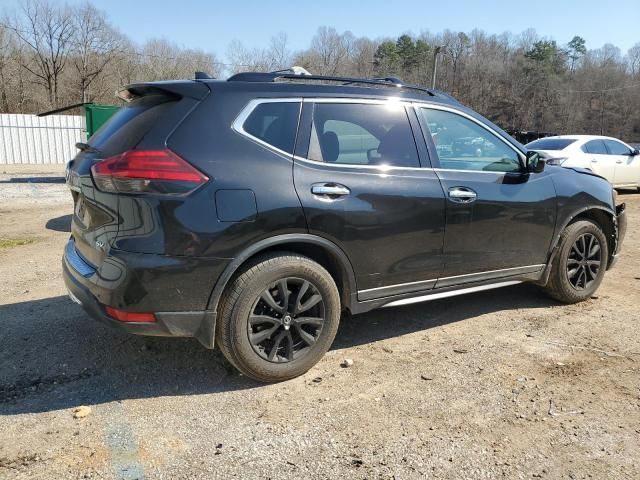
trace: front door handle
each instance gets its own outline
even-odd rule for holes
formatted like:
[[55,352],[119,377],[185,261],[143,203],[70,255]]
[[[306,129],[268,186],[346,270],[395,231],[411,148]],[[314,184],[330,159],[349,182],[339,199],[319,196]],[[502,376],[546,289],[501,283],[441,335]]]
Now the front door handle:
[[311,192],[313,195],[331,198],[335,198],[348,195],[350,194],[350,189],[344,185],[333,183],[316,183],[311,186]]
[[470,203],[474,202],[477,198],[476,192],[469,188],[465,187],[451,187],[448,191],[448,195],[451,201],[458,203]]

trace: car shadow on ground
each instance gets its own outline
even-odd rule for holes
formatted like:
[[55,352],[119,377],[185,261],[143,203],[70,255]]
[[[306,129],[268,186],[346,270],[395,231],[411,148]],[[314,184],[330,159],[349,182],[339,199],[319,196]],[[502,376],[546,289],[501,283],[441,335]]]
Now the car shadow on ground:
[[32,176],[30,177],[14,177],[7,179],[0,179],[0,184],[5,183],[17,184],[28,183],[38,183],[61,184],[65,183],[65,176],[50,176],[38,177]]
[[[0,306],[0,414],[7,415],[50,411],[75,407],[82,404],[91,405],[126,399],[205,394],[258,387],[262,385],[237,373],[223,358],[219,351],[206,350],[195,339],[141,337],[130,335],[90,319],[79,307],[63,296]],[[458,297],[401,307],[384,309],[344,319],[332,348],[341,349],[378,341],[473,318],[486,313],[521,308],[544,308],[555,304],[532,285],[519,285],[497,290],[482,292],[468,296],[461,302]]]
[[53,231],[64,232],[71,232],[71,225],[72,215],[70,214],[65,215],[50,219],[45,223],[45,228]]

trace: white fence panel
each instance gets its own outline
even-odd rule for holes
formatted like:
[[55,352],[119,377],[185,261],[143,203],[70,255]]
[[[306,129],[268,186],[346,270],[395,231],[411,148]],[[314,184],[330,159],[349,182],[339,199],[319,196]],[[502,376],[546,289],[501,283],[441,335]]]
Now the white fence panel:
[[75,156],[76,152],[75,143],[86,141],[85,120],[83,116],[60,115],[52,115],[44,117],[38,117],[34,115],[14,114],[0,114],[0,164],[64,164]]

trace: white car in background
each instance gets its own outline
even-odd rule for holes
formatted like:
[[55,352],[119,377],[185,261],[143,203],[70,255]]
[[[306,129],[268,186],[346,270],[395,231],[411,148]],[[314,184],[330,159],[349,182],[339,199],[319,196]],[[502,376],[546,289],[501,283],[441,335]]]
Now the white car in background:
[[605,178],[616,188],[640,188],[640,152],[621,141],[611,137],[582,135],[566,135],[541,138],[527,144],[525,148],[538,152],[550,164],[561,165],[565,167],[579,167],[588,169]]

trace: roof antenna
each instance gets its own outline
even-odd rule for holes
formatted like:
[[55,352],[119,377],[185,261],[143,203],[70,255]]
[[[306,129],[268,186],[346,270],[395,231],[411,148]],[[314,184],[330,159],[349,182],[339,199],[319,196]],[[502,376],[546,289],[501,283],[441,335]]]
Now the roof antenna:
[[205,72],[200,71],[196,71],[195,74],[195,80],[203,80],[212,79],[212,77],[210,75]]

